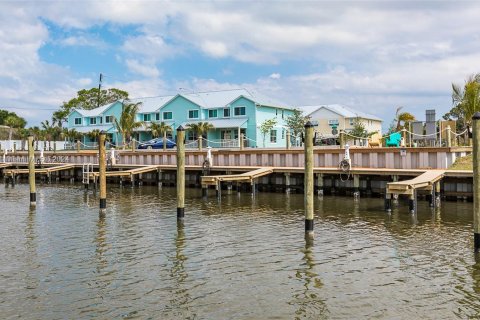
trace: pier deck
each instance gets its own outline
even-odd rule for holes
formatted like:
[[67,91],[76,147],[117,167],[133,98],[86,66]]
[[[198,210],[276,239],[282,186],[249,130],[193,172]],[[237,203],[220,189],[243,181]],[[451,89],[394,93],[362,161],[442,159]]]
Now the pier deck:
[[232,181],[239,182],[248,182],[252,183],[255,179],[273,173],[274,169],[270,167],[264,167],[254,170],[239,174],[225,175],[205,176],[201,177],[201,184],[205,186],[212,185],[216,185],[220,182],[225,181],[234,182]]
[[431,190],[434,184],[442,179],[445,175],[446,170],[428,170],[413,179],[408,180],[395,182],[391,182],[387,183],[386,194],[406,194],[410,195],[416,190]]
[[[75,164],[63,164],[59,165],[45,168],[36,168],[35,171],[36,174],[49,174],[52,172],[67,170],[74,168],[75,168]],[[4,173],[7,175],[13,176],[19,174],[26,174],[30,173],[28,168],[26,169],[6,169]],[[47,165],[49,164],[44,164]]]

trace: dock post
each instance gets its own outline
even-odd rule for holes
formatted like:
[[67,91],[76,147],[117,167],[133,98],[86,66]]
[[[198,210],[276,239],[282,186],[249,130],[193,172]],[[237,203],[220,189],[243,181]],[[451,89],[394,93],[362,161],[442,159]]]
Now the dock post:
[[13,150],[12,148],[13,153],[16,153],[16,142],[14,142],[13,145]]
[[76,144],[76,148],[77,152],[81,152],[80,151],[81,144],[79,140],[77,140]]
[[242,132],[239,137],[239,146],[240,150],[243,150],[244,148],[244,135]]
[[385,196],[385,211],[390,212],[392,209],[392,194],[388,193],[386,193]]
[[180,125],[177,129],[177,164],[176,186],[177,196],[177,220],[181,220],[184,219],[185,195],[185,129]]
[[345,137],[344,130],[342,129],[339,131],[340,149],[344,149],[345,147]]
[[416,213],[417,203],[416,203],[417,201],[416,190],[412,190],[412,194],[409,197],[409,210],[412,214]]
[[480,158],[480,112],[476,112],[472,117],[473,127],[473,151],[472,149],[473,157],[473,181],[474,211],[474,248],[475,252],[480,252],[480,168],[479,164]]
[[323,175],[324,174],[320,173],[318,174],[317,175],[317,195],[319,196],[323,196],[324,193],[323,188]]
[[361,198],[360,197],[360,190],[359,192],[360,184],[360,179],[358,173],[357,175],[353,175],[353,179],[354,191],[353,195],[355,199]]
[[208,197],[208,186],[203,184],[202,185],[202,198],[204,198],[204,199]]
[[304,142],[305,160],[304,186],[305,208],[305,238],[313,238],[314,232],[314,201],[313,196],[314,190],[313,157],[313,145],[314,133],[313,135],[314,128],[313,124],[309,120],[305,125],[305,138]]
[[227,185],[227,194],[232,194],[233,187],[233,183],[232,182],[228,182]]
[[436,205],[434,206],[438,207],[440,206],[441,200],[441,185],[439,180],[435,185],[436,195]]
[[429,206],[433,208],[437,207],[436,206],[436,184],[438,183],[434,183],[432,186],[431,195],[430,193],[429,200]]
[[286,187],[285,189],[285,193],[289,194],[290,192],[290,173],[285,173],[285,183]]
[[202,151],[203,145],[203,137],[201,134],[198,138],[198,150],[201,151]]
[[252,194],[253,197],[255,197],[256,191],[256,182],[254,178],[251,182]]
[[106,134],[102,131],[99,136],[99,141],[98,145],[99,151],[99,178],[100,200],[100,213],[104,213],[106,210],[106,155],[105,146]]
[[161,169],[157,169],[157,182],[158,188],[162,188],[162,171]]
[[286,134],[286,149],[289,150],[291,146],[290,133],[290,131],[287,127]]
[[221,182],[219,179],[216,184],[216,195],[218,200],[221,200]]
[[35,175],[35,160],[34,153],[33,140],[33,136],[29,136],[28,139],[28,156],[29,164],[28,162],[29,174],[30,196],[30,205],[35,207],[36,203],[36,196]]

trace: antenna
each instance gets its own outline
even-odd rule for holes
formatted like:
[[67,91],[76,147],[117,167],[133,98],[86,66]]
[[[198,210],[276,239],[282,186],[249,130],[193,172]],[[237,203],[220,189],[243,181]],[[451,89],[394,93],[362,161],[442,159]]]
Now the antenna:
[[100,101],[101,89],[103,76],[101,72],[100,74],[99,79],[98,93],[97,104],[97,108],[100,107]]

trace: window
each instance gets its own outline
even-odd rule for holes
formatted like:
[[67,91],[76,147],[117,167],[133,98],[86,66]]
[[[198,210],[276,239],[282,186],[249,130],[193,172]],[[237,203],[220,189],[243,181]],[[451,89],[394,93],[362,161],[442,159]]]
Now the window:
[[155,119],[156,121],[160,121],[160,113],[156,113],[155,115]]
[[173,117],[172,112],[163,112],[163,120],[171,120]]
[[218,114],[218,111],[216,110],[209,110],[208,113],[209,118],[217,118]]
[[197,134],[196,132],[192,130],[188,130],[187,133],[187,140],[189,141],[193,141],[197,140]]
[[151,114],[143,114],[143,121],[148,122],[152,121],[151,120]]
[[270,133],[270,142],[273,143],[277,143],[277,130],[271,130]]
[[237,116],[241,116],[246,114],[245,107],[235,107],[234,110],[234,115]]
[[91,117],[90,119],[90,123],[91,125],[95,125],[96,123],[96,118],[95,117]]
[[283,120],[284,118],[284,110],[282,108],[282,115],[281,116]]
[[354,124],[354,118],[350,118],[349,121],[350,125],[353,126]]
[[102,124],[103,124],[103,117],[99,117],[98,120],[99,118],[99,123]]
[[188,118],[193,119],[198,119],[199,117],[199,111],[197,110],[189,110],[188,113]]
[[82,118],[75,118],[74,120],[74,124],[77,125],[81,125],[82,123]]
[[105,116],[105,123],[112,123],[113,121],[113,116]]
[[338,119],[330,119],[332,120],[328,120],[329,125],[334,126],[338,126],[339,122]]
[[223,117],[230,117],[230,108],[226,108],[224,109],[223,110]]

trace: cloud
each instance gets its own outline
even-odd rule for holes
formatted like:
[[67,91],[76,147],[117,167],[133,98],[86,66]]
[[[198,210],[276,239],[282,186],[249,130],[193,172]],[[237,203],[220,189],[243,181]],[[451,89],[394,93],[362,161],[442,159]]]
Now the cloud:
[[279,73],[273,73],[269,75],[269,78],[274,79],[279,79],[281,78],[281,74]]
[[128,59],[130,60],[126,60],[126,64],[129,70],[134,73],[147,77],[151,78],[155,78],[159,76],[160,74],[159,70],[153,65],[155,64],[143,64],[138,61],[139,60],[134,60]]

